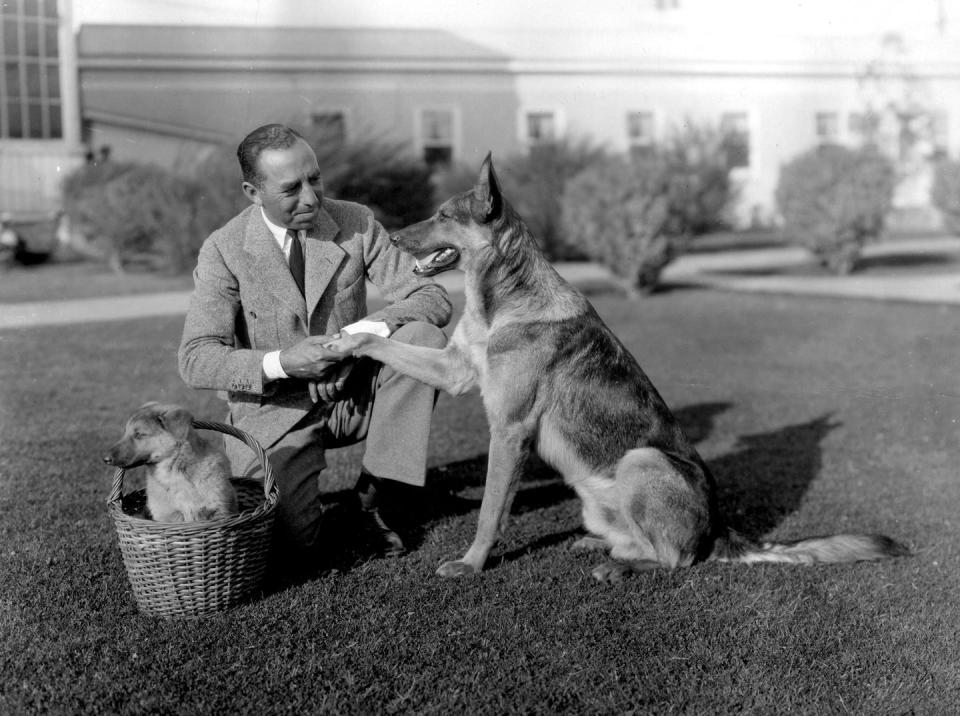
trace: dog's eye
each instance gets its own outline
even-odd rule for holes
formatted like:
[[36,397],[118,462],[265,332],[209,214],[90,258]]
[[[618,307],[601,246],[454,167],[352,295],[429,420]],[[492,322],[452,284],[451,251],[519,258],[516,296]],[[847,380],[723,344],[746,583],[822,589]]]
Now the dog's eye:
[[142,439],[144,436],[142,432],[138,431],[133,434],[134,439]]
[[450,218],[452,218],[451,217],[450,213],[445,210],[441,210],[438,214],[438,218],[440,221],[444,221]]

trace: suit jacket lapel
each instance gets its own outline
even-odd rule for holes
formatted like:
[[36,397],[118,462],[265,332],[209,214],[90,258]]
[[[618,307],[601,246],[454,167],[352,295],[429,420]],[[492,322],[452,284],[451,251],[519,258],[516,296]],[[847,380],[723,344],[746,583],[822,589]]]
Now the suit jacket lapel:
[[[252,270],[258,278],[258,283],[264,291],[272,294],[296,312],[306,328],[308,323],[306,305],[292,276],[282,251],[262,219],[259,209],[251,212],[244,240],[244,248],[253,260]],[[309,265],[306,279],[309,281]]]
[[306,316],[311,316],[339,266],[346,257],[346,253],[335,241],[339,231],[339,227],[325,210],[321,209],[313,229],[307,232],[304,243]]

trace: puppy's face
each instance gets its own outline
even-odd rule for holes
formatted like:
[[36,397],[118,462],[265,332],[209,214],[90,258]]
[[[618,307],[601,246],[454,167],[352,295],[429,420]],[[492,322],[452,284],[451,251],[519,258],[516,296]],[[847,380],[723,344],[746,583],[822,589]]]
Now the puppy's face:
[[122,438],[112,446],[104,457],[104,462],[117,467],[130,468],[146,464],[156,464],[173,455],[179,446],[187,439],[192,426],[192,418],[185,410],[176,406],[165,406],[154,403],[148,403],[136,411],[127,421]]

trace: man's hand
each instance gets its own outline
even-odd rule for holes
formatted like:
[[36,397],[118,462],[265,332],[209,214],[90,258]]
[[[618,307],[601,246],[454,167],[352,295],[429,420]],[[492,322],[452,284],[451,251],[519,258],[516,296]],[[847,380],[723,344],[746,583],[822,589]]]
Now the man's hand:
[[308,382],[308,387],[312,401],[316,403],[322,401],[326,403],[336,402],[343,394],[346,382],[356,363],[354,359],[348,358],[333,366],[322,379]]
[[321,335],[308,337],[287,349],[281,350],[279,357],[281,366],[286,374],[291,377],[309,380],[326,380],[327,374],[330,369],[349,355],[329,348],[324,345],[330,343],[334,336]]

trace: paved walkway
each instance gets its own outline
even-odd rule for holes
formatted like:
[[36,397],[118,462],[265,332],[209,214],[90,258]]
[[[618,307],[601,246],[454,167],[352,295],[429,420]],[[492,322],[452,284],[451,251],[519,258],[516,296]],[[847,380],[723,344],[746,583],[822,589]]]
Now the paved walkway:
[[[666,268],[661,281],[666,285],[698,285],[723,290],[832,296],[863,299],[907,301],[960,306],[960,237],[943,237],[886,242],[866,249],[865,258],[894,262],[899,260],[932,264],[948,259],[957,264],[954,272],[927,276],[860,274],[844,277],[816,275],[804,276],[780,272],[809,264],[809,255],[803,250],[789,247],[690,254],[683,256]],[[44,325],[55,325],[152,316],[185,314],[190,292],[165,293],[64,301],[50,301],[0,305],[0,329]],[[561,274],[573,283],[609,281],[610,272],[594,263],[564,263],[557,266]],[[454,293],[463,289],[462,273],[452,272],[438,276],[438,281]]]

